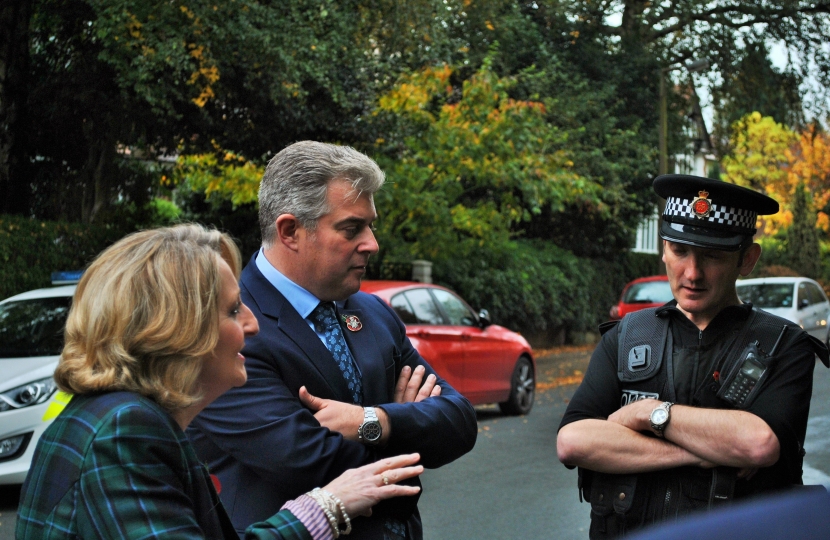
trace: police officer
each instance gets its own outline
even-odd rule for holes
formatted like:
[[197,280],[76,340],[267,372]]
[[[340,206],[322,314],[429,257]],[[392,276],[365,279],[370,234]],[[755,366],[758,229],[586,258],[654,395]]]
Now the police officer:
[[662,307],[631,313],[619,323],[606,323],[584,378],[568,407],[559,429],[557,448],[559,459],[568,467],[579,466],[580,496],[591,502],[590,538],[612,538],[654,522],[670,520],[696,510],[712,508],[730,500],[802,484],[803,445],[806,431],[816,354],[828,365],[827,347],[792,323],[740,302],[734,282],[752,271],[762,251],[753,238],[757,216],[777,213],[779,203],[764,195],[732,184],[694,176],[664,175],[654,180],[653,189],[667,201],[660,232],[664,245],[663,260],[675,300]]

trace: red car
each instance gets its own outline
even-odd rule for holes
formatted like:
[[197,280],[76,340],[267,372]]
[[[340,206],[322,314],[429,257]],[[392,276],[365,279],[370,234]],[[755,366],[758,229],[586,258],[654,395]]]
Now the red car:
[[658,307],[673,299],[668,277],[664,275],[659,275],[635,279],[626,285],[622,293],[618,304],[611,307],[609,316],[613,319],[621,319],[628,313],[651,307]]
[[363,292],[375,294],[391,306],[406,325],[407,334],[413,345],[435,371],[474,405],[497,402],[504,414],[527,414],[532,408],[535,392],[535,363],[530,345],[522,336],[503,327],[490,323],[487,311],[482,309],[478,314],[453,292],[440,286],[415,282],[365,280],[360,287]]

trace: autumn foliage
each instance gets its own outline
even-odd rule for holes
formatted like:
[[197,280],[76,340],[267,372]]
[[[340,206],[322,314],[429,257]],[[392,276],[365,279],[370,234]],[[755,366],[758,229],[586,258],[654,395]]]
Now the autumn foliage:
[[792,224],[794,199],[797,187],[802,183],[806,190],[808,210],[817,213],[817,226],[826,232],[830,231],[830,137],[815,124],[810,125],[800,133],[793,131],[756,111],[745,116],[734,124],[731,140],[732,153],[723,160],[723,180],[763,192],[779,201],[782,209],[777,215],[764,217],[759,224],[765,234],[774,234],[787,228]]
[[406,239],[411,254],[429,258],[447,255],[447,246],[472,248],[502,243],[513,237],[517,225],[528,220],[545,206],[559,208],[576,201],[590,201],[599,206],[599,185],[576,174],[566,143],[567,136],[547,121],[545,104],[540,101],[512,99],[507,92],[516,82],[511,77],[499,77],[492,71],[489,60],[476,73],[464,82],[459,97],[450,81],[454,69],[447,66],[428,68],[402,77],[397,85],[380,98],[376,115],[388,115],[404,136],[392,147],[386,139],[377,141],[380,162],[388,177],[387,185],[378,197],[381,236]]

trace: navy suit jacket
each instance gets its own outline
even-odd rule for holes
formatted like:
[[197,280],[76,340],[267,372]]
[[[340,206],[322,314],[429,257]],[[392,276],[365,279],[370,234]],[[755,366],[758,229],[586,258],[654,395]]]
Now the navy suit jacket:
[[[420,452],[422,465],[434,469],[452,461],[474,448],[477,431],[475,412],[468,401],[439,377],[442,394],[417,403],[392,404],[396,380],[403,366],[425,366],[427,373],[435,373],[414,348],[405,334],[405,326],[391,308],[376,296],[363,293],[352,295],[339,314],[357,316],[363,325],[362,330],[343,332],[361,372],[365,406],[382,406],[390,418],[391,432],[387,446],[381,449],[346,440],[339,434],[321,426],[297,398],[301,385],[317,397],[351,403],[350,392],[335,360],[309,325],[261,273],[252,258],[240,278],[241,300],[253,311],[260,325],[259,335],[247,339],[244,351],[249,382],[217,399],[193,421],[188,433],[199,455],[222,482],[221,497],[238,531],[273,514],[287,501],[332,480],[345,471],[394,454]],[[353,525],[359,538],[382,538],[383,518],[390,516],[408,523],[415,538],[421,534],[416,497],[402,497],[379,503],[370,518],[359,517]]]
[[653,526],[632,537],[637,540],[776,540],[784,539],[811,540],[823,540],[830,537],[830,494],[821,486],[810,488],[802,488],[779,494],[748,500],[703,514],[694,514],[675,522]]

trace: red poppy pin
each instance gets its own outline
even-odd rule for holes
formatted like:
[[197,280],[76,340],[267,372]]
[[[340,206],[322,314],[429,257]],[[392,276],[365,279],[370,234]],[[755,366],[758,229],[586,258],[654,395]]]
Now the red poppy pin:
[[709,193],[703,190],[699,192],[698,197],[694,198],[691,204],[691,209],[695,216],[699,218],[707,218],[711,209],[711,200],[708,199]]
[[216,475],[212,474],[209,474],[210,478],[213,484],[217,494],[221,494],[221,484],[219,479]]
[[354,315],[349,315],[343,317],[344,322],[347,329],[353,332],[361,331],[362,327],[362,324],[358,317]]

